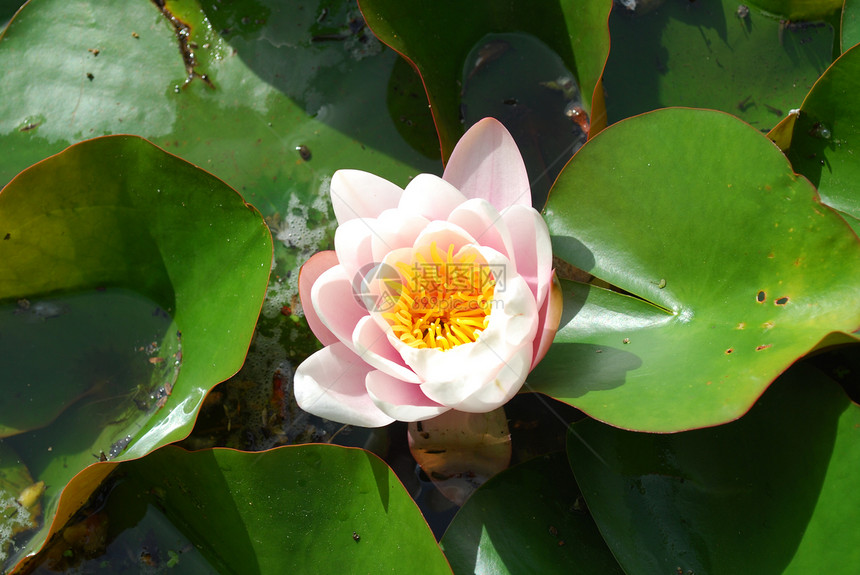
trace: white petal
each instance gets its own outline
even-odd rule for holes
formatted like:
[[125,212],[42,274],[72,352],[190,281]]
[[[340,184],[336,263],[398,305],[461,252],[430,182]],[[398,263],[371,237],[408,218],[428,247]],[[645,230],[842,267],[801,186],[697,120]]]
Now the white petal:
[[373,231],[369,222],[375,221],[371,219],[356,218],[339,225],[336,230],[334,239],[335,249],[339,263],[344,267],[346,274],[349,278],[354,278],[356,274],[373,261],[372,250],[372,241]]
[[375,218],[384,210],[396,207],[400,200],[403,190],[394,184],[380,177],[370,173],[357,170],[338,170],[333,174],[330,187],[331,200],[334,212],[338,222],[342,224],[354,218]]
[[367,389],[370,396],[378,408],[389,416],[400,421],[420,421],[432,418],[451,409],[437,403],[425,396],[418,385],[399,380],[380,371],[374,371],[367,376]]
[[488,412],[505,404],[520,390],[530,370],[533,351],[531,345],[527,344],[516,351],[493,376],[487,384],[482,386],[474,393],[451,407],[459,411],[478,413]]
[[466,201],[466,197],[452,185],[437,176],[430,174],[419,174],[406,186],[398,206],[404,213],[423,216],[429,220],[445,220],[456,207]]
[[313,354],[298,366],[294,379],[294,391],[297,403],[304,410],[317,416],[347,424],[368,427],[380,427],[390,423],[394,420],[377,408],[366,390],[366,380],[371,368],[341,343],[335,343]]
[[506,256],[516,267],[516,260],[511,236],[507,225],[498,211],[486,200],[479,198],[475,198],[467,201],[456,208],[448,217],[448,221],[459,226],[474,238],[479,245],[491,247]]
[[363,360],[373,367],[395,378],[416,384],[421,382],[416,374],[404,363],[402,358],[390,343],[387,335],[391,330],[386,322],[382,327],[372,317],[368,316],[361,319],[358,323],[353,334],[353,342],[356,352]]
[[374,234],[372,238],[372,253],[376,261],[382,261],[386,254],[396,249],[412,246],[418,236],[429,223],[425,217],[415,214],[409,214],[397,209],[391,209],[381,213],[374,223]]
[[454,244],[454,254],[459,252],[463,247],[477,244],[477,241],[467,232],[457,225],[446,221],[432,221],[423,229],[416,239],[413,246],[416,252],[421,253],[430,263],[430,247],[431,243],[435,242],[440,253],[444,254],[447,250],[449,245]]

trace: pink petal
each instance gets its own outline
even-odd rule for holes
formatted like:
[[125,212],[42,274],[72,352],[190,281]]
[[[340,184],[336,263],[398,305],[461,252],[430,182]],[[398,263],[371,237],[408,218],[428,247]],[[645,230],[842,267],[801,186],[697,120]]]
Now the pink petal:
[[514,256],[511,237],[508,228],[498,211],[488,201],[478,198],[473,198],[457,207],[448,217],[448,221],[457,225],[463,229],[474,238],[481,245],[491,247],[506,256],[516,266],[516,261]]
[[365,362],[392,377],[415,384],[420,383],[420,379],[405,363],[400,355],[393,347],[389,341],[386,329],[382,328],[372,317],[366,316],[360,320],[353,334],[353,341],[356,352]]
[[523,159],[513,138],[500,122],[492,118],[485,118],[471,127],[458,142],[451,155],[442,177],[462,192],[467,198],[484,198],[500,211],[515,204],[531,207],[532,203],[529,180]]
[[343,266],[348,277],[352,278],[365,266],[373,261],[371,247],[372,243],[373,231],[368,222],[373,220],[358,218],[348,221],[338,226],[335,233],[335,250],[338,262]]
[[353,349],[352,335],[356,325],[361,318],[367,316],[368,312],[358,301],[353,290],[350,278],[342,266],[337,265],[324,272],[313,285],[311,291],[311,301],[322,323],[341,342]]
[[376,220],[374,226],[374,234],[372,238],[372,253],[375,261],[381,261],[390,252],[397,249],[412,246],[415,240],[424,228],[429,224],[429,220],[422,216],[414,214],[406,214],[399,209],[385,210]]
[[423,393],[418,385],[402,381],[380,371],[372,371],[367,377],[366,385],[368,394],[379,409],[389,416],[400,421],[419,421],[429,419],[447,411],[451,409],[427,398]]
[[358,170],[338,170],[333,174],[330,187],[331,199],[337,221],[341,224],[355,218],[375,218],[383,211],[397,206],[403,191],[396,185],[376,175]]
[[338,260],[334,251],[324,251],[313,255],[300,269],[298,285],[300,298],[306,319],[311,330],[320,342],[327,346],[339,340],[323,323],[312,304],[311,295],[312,286],[324,272],[338,264]]
[[552,265],[552,247],[548,229],[541,215],[531,207],[516,205],[502,211],[502,217],[508,227],[512,239],[517,266],[517,272],[525,278],[535,298],[538,308],[542,307],[545,298],[551,281]]
[[563,309],[563,294],[560,283],[553,270],[551,287],[542,307],[539,313],[539,321],[537,333],[533,346],[534,352],[531,366],[531,370],[541,361],[548,351],[552,343],[560,322]]
[[304,410],[317,416],[347,424],[368,427],[379,427],[391,423],[393,419],[378,409],[367,392],[366,379],[372,368],[363,362],[343,344],[335,343],[316,352],[299,365],[294,378],[294,391],[297,403]]
[[412,215],[419,215],[431,220],[445,220],[456,207],[466,201],[466,197],[452,185],[437,176],[430,174],[419,174],[407,185],[400,200],[398,207],[402,212]]

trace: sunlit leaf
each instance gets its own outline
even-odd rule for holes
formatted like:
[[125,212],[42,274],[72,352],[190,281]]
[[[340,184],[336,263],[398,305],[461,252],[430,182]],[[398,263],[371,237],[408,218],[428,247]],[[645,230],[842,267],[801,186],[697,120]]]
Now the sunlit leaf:
[[556,256],[642,299],[583,285],[566,284],[563,324],[547,357],[529,378],[532,388],[567,402],[599,419],[624,428],[652,431],[674,431],[719,424],[740,417],[779,374],[833,332],[852,333],[860,324],[860,242],[836,213],[819,203],[810,182],[793,174],[783,154],[755,129],[724,113],[670,108],[612,125],[584,146],[564,170],[552,191],[546,213]]

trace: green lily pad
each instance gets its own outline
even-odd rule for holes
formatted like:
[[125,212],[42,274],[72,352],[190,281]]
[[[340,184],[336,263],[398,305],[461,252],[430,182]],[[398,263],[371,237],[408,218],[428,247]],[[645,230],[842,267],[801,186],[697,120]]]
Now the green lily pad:
[[583,501],[564,454],[558,453],[539,457],[518,465],[493,477],[473,494],[456,516],[440,542],[456,574],[484,573],[507,574],[529,573],[602,574],[623,573],[604,542]]
[[575,424],[568,438],[568,455],[592,514],[610,548],[628,573],[707,573],[711,574],[812,573],[850,573],[860,558],[856,530],[860,497],[856,488],[856,473],[860,460],[860,407],[849,401],[837,384],[815,369],[799,363],[776,382],[746,416],[725,426],[670,435],[632,433],[589,420]]
[[[612,48],[604,77],[608,118],[612,122],[662,107],[685,106],[717,109],[736,115],[762,131],[769,130],[792,109],[797,108],[805,95],[832,60],[833,26],[824,22],[783,23],[776,11],[784,2],[768,2],[768,14],[750,4],[745,12],[737,0],[723,0],[719,2],[657,2],[658,8],[643,14],[631,13],[619,5],[613,10],[610,20]],[[819,18],[833,11],[832,2],[814,4]],[[803,8],[783,7],[790,14],[803,12]],[[642,1],[643,7],[656,4]]]
[[857,144],[860,139],[860,95],[860,46],[855,46],[840,56],[814,86],[804,101],[793,127],[791,141],[787,154],[795,170],[807,177],[818,188],[822,202],[841,212],[855,231],[860,231],[860,190],[856,184],[860,179],[860,161],[856,156],[860,151]]
[[839,11],[843,5],[842,0],[752,0],[750,4],[768,12],[769,14],[793,21],[801,21],[822,20]]
[[206,392],[238,371],[246,353],[265,292],[272,251],[271,237],[259,213],[220,180],[134,136],[111,136],[83,142],[24,171],[0,192],[0,296],[0,339],[16,353],[13,361],[0,360],[0,429],[8,436],[4,441],[20,454],[36,479],[46,482],[46,507],[44,527],[18,550],[18,556],[40,546],[64,486],[79,472],[103,458],[122,460],[143,455],[159,446],[184,438],[190,431]]
[[536,204],[541,204],[555,175],[584,137],[581,127],[587,132],[597,85],[609,50],[609,37],[606,25],[611,3],[601,0],[581,2],[511,2],[502,4],[488,0],[465,2],[423,2],[396,0],[361,0],[359,4],[368,24],[380,39],[410,60],[420,73],[425,86],[445,159],[449,156],[465,128],[484,116],[493,116],[504,122],[524,152],[526,163],[533,180],[532,187],[538,189]]
[[172,559],[182,573],[365,573],[404,572],[438,574],[452,572],[422,515],[394,473],[378,457],[366,451],[327,445],[288,446],[258,453],[219,449],[190,452],[170,445],[138,460],[122,464],[105,506],[110,518],[109,544],[104,554],[89,561],[94,568],[108,560],[114,573],[134,572],[141,548],[147,546],[147,532],[157,529],[148,547],[152,562],[164,566]]
[[841,44],[843,53],[860,42],[860,17],[858,17],[858,11],[860,11],[860,3],[856,0],[845,0],[843,9],[841,27],[842,31]]
[[819,203],[810,182],[793,174],[783,154],[756,130],[727,114],[713,111],[668,109],[620,122],[588,142],[561,173],[548,202],[546,216],[556,256],[639,298],[586,286],[566,283],[563,321],[550,352],[530,377],[531,388],[571,404],[598,419],[620,427],[646,431],[675,431],[721,424],[741,416],[780,373],[833,332],[852,333],[860,324],[860,242],[836,213]]

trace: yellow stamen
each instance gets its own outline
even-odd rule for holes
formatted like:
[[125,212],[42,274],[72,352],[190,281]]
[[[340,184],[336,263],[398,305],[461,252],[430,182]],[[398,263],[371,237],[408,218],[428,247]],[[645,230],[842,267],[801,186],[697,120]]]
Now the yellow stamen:
[[400,273],[403,283],[390,286],[397,297],[397,301],[390,311],[382,314],[391,327],[394,335],[408,345],[417,348],[437,348],[444,351],[462,344],[475,342],[488,325],[495,288],[495,280],[489,266],[476,264],[476,253],[455,257],[455,244],[450,244],[445,251],[440,251],[435,241],[429,245],[429,262],[421,253],[416,253],[413,262],[399,262],[395,264]]

